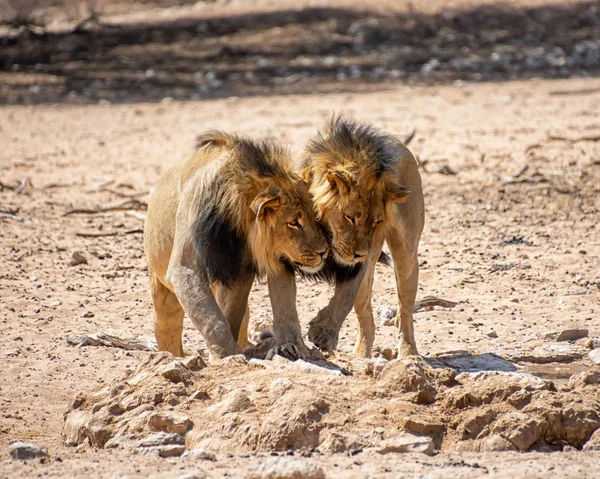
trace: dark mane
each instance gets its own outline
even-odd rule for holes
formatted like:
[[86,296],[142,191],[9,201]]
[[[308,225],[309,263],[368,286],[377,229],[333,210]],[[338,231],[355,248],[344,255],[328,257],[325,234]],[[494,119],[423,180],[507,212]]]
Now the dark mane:
[[209,189],[207,196],[206,206],[202,211],[196,223],[195,246],[199,260],[205,269],[210,283],[217,281],[226,286],[230,286],[242,277],[247,277],[252,274],[256,274],[257,269],[252,258],[247,239],[242,232],[232,224],[231,220],[224,216],[218,208],[219,201],[222,199],[223,191],[219,191],[219,186],[223,189],[225,185],[221,184]]

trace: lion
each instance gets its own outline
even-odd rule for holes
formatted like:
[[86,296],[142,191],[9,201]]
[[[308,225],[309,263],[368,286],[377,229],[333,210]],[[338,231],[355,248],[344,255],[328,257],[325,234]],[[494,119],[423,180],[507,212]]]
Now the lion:
[[212,359],[217,362],[226,357],[241,353],[246,342],[248,313],[247,302],[254,277],[266,274],[274,317],[275,352],[300,357],[308,353],[302,338],[295,305],[295,284],[289,284],[289,268],[312,275],[322,267],[328,252],[328,244],[315,218],[314,210],[307,186],[294,171],[288,153],[274,142],[259,142],[214,130],[200,136],[193,156],[169,169],[159,181],[150,199],[144,231],[144,243],[148,264],[154,312],[155,334],[159,349],[183,357],[182,335],[184,314],[188,315],[205,340]]
[[400,356],[418,355],[413,326],[413,314],[418,284],[418,247],[424,224],[424,203],[421,180],[415,158],[401,141],[370,126],[349,120],[342,115],[332,117],[322,132],[309,142],[301,158],[301,174],[309,184],[318,219],[328,233],[331,254],[324,268],[314,276],[333,282],[336,288],[330,303],[309,322],[308,339],[322,350],[331,351],[337,347],[340,329],[353,306],[358,318],[358,336],[354,352],[361,357],[371,357],[375,333],[375,324],[371,303],[374,270],[377,260],[386,261],[381,248],[386,240],[393,260],[399,303],[396,325],[399,329],[398,348]]

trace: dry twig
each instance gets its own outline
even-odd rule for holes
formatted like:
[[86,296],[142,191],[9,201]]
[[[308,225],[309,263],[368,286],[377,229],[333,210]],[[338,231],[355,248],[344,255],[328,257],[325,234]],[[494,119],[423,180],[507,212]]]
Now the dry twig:
[[75,214],[95,214],[104,212],[136,209],[145,210],[147,207],[147,203],[135,198],[129,198],[123,201],[104,206],[98,206],[91,208],[79,208],[69,207],[63,215],[64,216]]
[[558,141],[567,141],[573,143],[582,141],[586,141],[595,142],[600,141],[600,135],[587,135],[576,137],[571,138],[558,135],[549,135],[548,138],[549,140]]
[[455,307],[458,303],[453,301],[443,299],[438,297],[432,296],[427,296],[417,301],[414,308],[414,312],[417,312],[421,310],[429,310],[436,306],[447,308],[451,308]]

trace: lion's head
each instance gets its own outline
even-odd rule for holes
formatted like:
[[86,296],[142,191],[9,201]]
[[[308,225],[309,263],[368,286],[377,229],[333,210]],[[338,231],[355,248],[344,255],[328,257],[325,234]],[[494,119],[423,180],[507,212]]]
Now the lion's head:
[[395,168],[401,153],[399,149],[400,143],[392,137],[378,133],[371,127],[355,123],[338,115],[330,121],[323,132],[310,142],[305,152],[302,172],[305,180],[309,183],[318,218],[329,231],[332,254],[339,264],[351,266],[366,260],[375,236],[385,232],[392,204],[405,202],[409,193],[394,177]]
[[252,201],[251,208],[255,215],[255,220],[249,232],[249,237],[252,251],[258,265],[264,265],[265,271],[274,271],[284,263],[308,273],[314,273],[322,268],[328,251],[326,239],[315,217],[313,206],[306,186],[303,181],[298,178],[292,178],[291,181],[280,181],[270,185]]
[[[209,153],[219,147],[217,168],[207,169],[208,177],[204,178],[206,200],[204,204],[205,212],[199,214],[200,220],[199,230],[204,231],[197,247],[203,249],[201,256],[206,258],[210,278],[227,285],[250,268],[261,274],[274,274],[284,268],[297,268],[308,273],[314,273],[323,267],[328,250],[327,240],[316,218],[307,185],[293,170],[293,166],[288,152],[272,141],[256,141],[220,132],[209,132],[199,138],[199,152]],[[226,268],[222,258],[228,258]]]

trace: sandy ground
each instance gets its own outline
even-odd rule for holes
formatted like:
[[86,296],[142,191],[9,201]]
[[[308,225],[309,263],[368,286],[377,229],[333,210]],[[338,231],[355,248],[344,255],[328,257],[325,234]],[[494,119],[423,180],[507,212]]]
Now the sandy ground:
[[[576,138],[599,135],[600,92],[577,95],[576,90],[600,89],[598,79],[562,80],[424,87],[399,86],[369,93],[263,97],[195,102],[126,105],[3,107],[0,111],[0,171],[2,183],[12,186],[27,178],[31,185],[18,194],[9,188],[0,192],[0,254],[3,259],[0,331],[3,366],[0,372],[0,446],[4,449],[15,440],[29,440],[49,449],[51,460],[47,464],[11,462],[4,454],[0,475],[13,478],[46,474],[57,477],[173,476],[196,469],[175,459],[156,459],[120,451],[77,450],[61,445],[63,413],[76,392],[89,390],[121,376],[148,353],[98,347],[74,348],[65,341],[69,334],[115,331],[152,338],[152,325],[140,220],[121,212],[63,215],[70,207],[84,208],[124,201],[120,194],[146,193],[172,162],[190,153],[196,133],[210,127],[278,138],[296,152],[333,111],[343,110],[400,137],[417,128],[411,148],[429,172],[422,171],[428,218],[421,244],[421,274],[419,297],[433,295],[460,302],[457,307],[416,313],[416,340],[424,357],[460,349],[472,354],[491,352],[508,355],[541,343],[542,332],[584,327],[592,338],[600,336],[600,241],[598,231],[600,144]],[[331,477],[362,477],[387,472],[412,477],[507,477],[537,477],[550,473],[563,477],[594,477],[599,454],[574,451],[550,454],[476,453],[442,453],[432,458],[411,455],[381,458],[365,452],[354,457],[325,455],[319,459]],[[300,283],[297,306],[304,326],[333,293],[329,286]],[[219,462],[198,466],[214,478],[227,473],[238,478],[263,457],[219,457]],[[548,377],[568,378],[571,373],[594,368],[587,358],[570,364],[518,365]],[[377,269],[373,305],[395,305],[393,272],[382,266]],[[340,347],[343,354],[351,352],[355,333],[355,318],[352,312],[344,327]],[[251,310],[269,309],[266,286],[256,283],[251,296]],[[378,326],[376,346],[389,348],[395,343],[393,326]],[[199,334],[186,319],[184,343],[190,349],[203,347]],[[89,264],[69,266],[73,248],[82,252]],[[532,183],[513,183],[513,178],[524,165]],[[117,236],[81,237],[77,233],[117,232]],[[432,172],[447,163],[457,175]],[[98,191],[101,185],[114,179],[109,189]],[[576,140],[553,140],[553,135]]]
[[[459,303],[453,308],[436,308],[414,314],[418,351],[426,358],[453,355],[472,359],[491,352],[511,361],[517,371],[534,373],[562,388],[573,374],[600,369],[586,355],[591,348],[600,348],[600,120],[600,80],[592,76],[597,26],[589,21],[596,7],[588,2],[554,6],[543,0],[531,0],[525,15],[515,1],[499,6],[486,2],[498,14],[484,16],[469,0],[451,2],[457,17],[441,8],[438,1],[394,3],[397,16],[389,16],[389,1],[365,13],[360,1],[339,0],[323,10],[318,2],[277,3],[261,0],[226,5],[206,5],[186,10],[171,9],[128,16],[115,7],[103,21],[122,25],[120,29],[52,37],[24,37],[26,41],[5,40],[0,78],[0,342],[0,477],[246,477],[270,455],[217,451],[217,461],[188,462],[119,450],[66,447],[61,436],[64,414],[78,392],[86,394],[122,378],[150,354],[105,347],[70,347],[69,335],[105,332],[152,339],[153,331],[140,219],[151,187],[173,162],[190,155],[197,133],[214,128],[280,140],[296,153],[334,111],[342,111],[402,138],[417,129],[410,147],[421,163],[426,205],[426,224],[420,247],[421,276],[418,297],[435,296]],[[598,477],[599,453],[557,445],[528,452],[458,452],[447,446],[432,456],[411,453],[380,455],[368,449],[354,454],[296,451],[303,461],[320,465],[328,477],[472,478],[477,477]],[[329,359],[351,370],[352,377],[336,379],[336,388],[356,388],[337,400],[354,413],[364,405],[360,392],[376,383],[364,373],[365,361],[352,357],[356,318],[352,312],[343,327],[338,354]],[[230,387],[257,389],[274,375],[290,376],[303,387],[320,388],[324,380],[296,372],[248,372],[241,365],[222,381]],[[304,328],[333,292],[328,285],[299,282],[297,307]],[[376,271],[373,308],[396,306],[393,272],[381,264]],[[49,450],[48,460],[21,462],[8,459],[7,447],[16,440],[31,441]],[[266,285],[256,282],[249,302],[254,315],[270,315]],[[395,327],[379,323],[375,343],[377,354],[394,346]],[[556,343],[544,334],[567,329],[587,330],[584,339]],[[186,318],[184,345],[189,351],[204,349],[200,335]],[[218,395],[223,369],[211,365],[200,376]],[[88,263],[70,266],[74,249],[86,257]],[[164,21],[164,26],[137,28],[138,20]],[[400,422],[404,402],[392,397],[390,401]],[[363,428],[366,435],[389,423],[374,423]],[[501,65],[496,61],[508,52],[511,60]],[[117,211],[92,212],[116,204]],[[432,55],[441,60],[437,66],[428,63]]]

